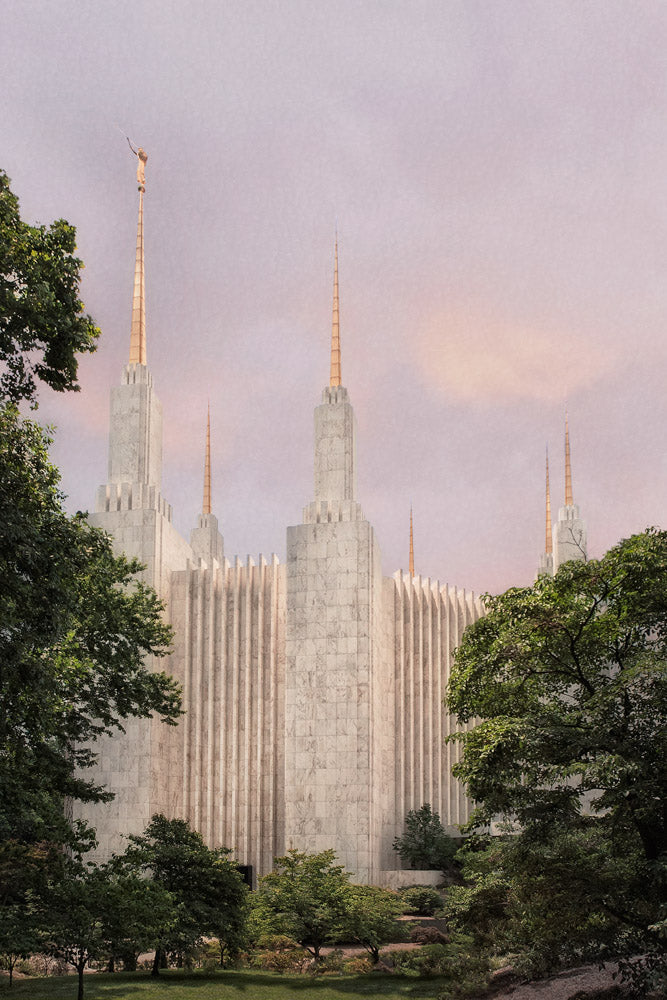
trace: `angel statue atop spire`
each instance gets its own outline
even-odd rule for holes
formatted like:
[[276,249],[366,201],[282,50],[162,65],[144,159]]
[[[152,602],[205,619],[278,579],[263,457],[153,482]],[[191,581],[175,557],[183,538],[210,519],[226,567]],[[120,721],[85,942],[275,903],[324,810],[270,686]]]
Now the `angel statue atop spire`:
[[145,166],[148,156],[141,146],[137,149],[135,149],[128,137],[126,137],[131,150],[137,157],[137,174],[138,190],[143,193],[145,190]]

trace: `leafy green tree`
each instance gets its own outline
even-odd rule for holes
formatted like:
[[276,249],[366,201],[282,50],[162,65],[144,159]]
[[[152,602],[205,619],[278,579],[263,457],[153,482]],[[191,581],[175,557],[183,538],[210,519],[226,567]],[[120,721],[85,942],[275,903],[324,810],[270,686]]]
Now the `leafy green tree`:
[[402,905],[396,893],[374,886],[350,885],[344,895],[344,917],[339,929],[338,936],[340,941],[356,941],[370,953],[374,965],[378,962],[381,947],[388,942],[399,940],[400,926],[396,920],[402,911]]
[[247,916],[247,891],[237,866],[230,858],[228,849],[208,849],[199,833],[192,830],[185,820],[170,820],[159,814],[154,816],[143,834],[130,836],[130,845],[118,861],[129,870],[133,869],[147,875],[172,897],[174,908],[165,924],[157,929],[155,940],[156,949],[152,975],[158,975],[162,959],[168,951],[182,956],[190,954],[204,936],[223,938],[232,942],[240,939]]
[[322,946],[335,940],[345,921],[350,877],[343,867],[335,864],[335,853],[332,849],[313,855],[291,849],[286,856],[275,859],[276,869],[260,879],[259,890],[253,901],[258,916],[266,931],[286,935],[296,941],[319,961]]
[[110,863],[100,869],[100,874],[105,880],[99,916],[100,934],[108,960],[108,971],[114,972],[117,960],[122,960],[125,971],[136,971],[137,956],[144,951],[151,950],[158,939],[177,919],[176,905],[173,897],[162,885],[131,870],[127,870],[115,858]]
[[45,930],[42,947],[49,953],[63,959],[74,967],[78,976],[78,1000],[84,1000],[84,971],[89,962],[102,956],[105,945],[101,917],[105,907],[108,888],[108,872],[75,859],[65,858],[61,877],[52,882],[43,916]]
[[14,401],[34,398],[37,378],[56,391],[77,389],[77,354],[94,350],[99,332],[90,317],[84,314],[79,295],[80,272],[84,264],[75,257],[75,229],[62,219],[47,226],[31,226],[20,219],[18,199],[11,191],[7,175],[0,170],[0,362],[4,368],[0,381],[0,397]]
[[[628,954],[643,952],[663,960],[665,948],[658,928],[667,907],[667,591],[667,533],[652,529],[619,543],[599,561],[565,563],[554,577],[540,577],[534,586],[485,598],[487,615],[467,629],[457,653],[448,692],[448,708],[473,728],[456,736],[462,742],[462,760],[454,769],[477,804],[470,827],[504,819],[517,833],[501,867],[528,913],[527,888],[545,870],[543,890],[560,912],[560,952],[567,950],[567,939],[598,941],[601,948]],[[567,893],[557,894],[555,872],[568,884]],[[559,952],[551,933],[551,954]]]
[[35,405],[38,380],[57,391],[77,389],[77,353],[93,351],[98,331],[78,300],[81,263],[75,256],[75,230],[61,220],[47,227],[32,227],[22,221],[6,175],[0,171],[0,923],[3,951],[10,956],[27,950],[31,918],[44,908],[66,844],[75,859],[94,843],[94,832],[69,819],[65,805],[69,800],[103,800],[111,797],[85,774],[95,758],[95,739],[120,728],[127,717],[157,715],[171,723],[179,714],[179,691],[172,678],[149,669],[149,658],[167,653],[172,633],[161,621],[162,606],[154,593],[135,579],[140,564],[113,556],[110,539],[88,525],[83,514],[70,519],[63,511],[58,472],[48,461],[48,435],[34,422],[22,419],[14,403],[24,400]]
[[30,843],[54,839],[71,840],[77,831],[64,820],[63,799],[100,800],[109,796],[85,774],[95,759],[94,740],[121,728],[123,718],[156,714],[171,723],[179,714],[179,691],[174,681],[164,673],[152,672],[145,661],[151,656],[163,656],[168,650],[172,632],[162,621],[162,605],[154,592],[136,579],[139,563],[113,555],[110,538],[88,524],[83,514],[70,518],[62,510],[57,470],[48,462],[46,434],[34,422],[22,420],[15,408],[8,406],[0,410],[0,608],[0,838]]
[[433,812],[429,803],[425,803],[417,810],[410,810],[406,816],[405,831],[401,837],[394,838],[393,848],[399,855],[404,863],[409,864],[412,869],[447,871],[451,869],[457,848],[455,840],[447,834],[442,824],[438,813]]

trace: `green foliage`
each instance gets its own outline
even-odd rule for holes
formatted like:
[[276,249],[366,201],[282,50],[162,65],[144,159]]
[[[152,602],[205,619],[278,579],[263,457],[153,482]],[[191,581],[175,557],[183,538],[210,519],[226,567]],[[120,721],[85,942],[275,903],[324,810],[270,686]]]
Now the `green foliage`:
[[94,351],[99,333],[90,317],[84,314],[78,296],[82,262],[73,255],[76,248],[74,228],[61,219],[48,226],[31,226],[20,220],[18,199],[11,191],[7,175],[0,170],[0,363],[4,368],[0,382],[0,396],[15,402],[35,397],[36,377],[56,391],[77,389],[77,353]]
[[209,849],[200,834],[192,830],[185,820],[169,820],[162,815],[155,815],[143,834],[130,836],[130,845],[117,863],[125,870],[140,872],[148,876],[171,897],[173,905],[162,923],[156,927],[154,942],[157,946],[153,973],[158,975],[161,955],[167,951],[186,958],[205,936],[217,937],[231,954],[237,951],[243,941],[248,907],[248,893],[237,867],[226,849]]
[[432,811],[430,804],[426,803],[417,810],[410,810],[406,817],[404,834],[394,839],[393,848],[399,855],[404,863],[409,864],[411,868],[423,870],[439,870],[445,872],[451,869],[457,846],[455,840],[447,834],[440,820],[439,814]]
[[449,937],[436,926],[430,926],[418,925],[413,927],[410,933],[410,941],[414,943],[423,944],[445,944],[449,943]]
[[338,929],[338,940],[359,942],[371,955],[373,963],[378,963],[380,947],[387,942],[399,940],[401,935],[397,918],[403,909],[397,894],[391,891],[372,886],[350,885],[344,895],[345,913],[341,924]]
[[104,911],[107,886],[107,874],[93,866],[88,866],[75,859],[66,858],[59,876],[51,885],[43,917],[44,935],[43,948],[49,953],[68,962],[76,969],[78,976],[78,1000],[84,1000],[84,971],[87,964],[104,952],[104,939],[101,928],[100,915]]
[[457,984],[456,994],[450,992],[446,995],[464,995],[475,990],[479,990],[485,985],[488,972],[488,964],[479,954],[470,936],[462,934],[455,934],[450,942],[427,944],[417,949],[390,952],[386,957],[393,963],[395,971],[399,974],[410,976],[446,976]]
[[319,960],[321,947],[335,940],[345,922],[347,891],[350,884],[349,876],[341,866],[335,864],[335,853],[331,850],[311,855],[291,849],[286,856],[276,859],[276,870],[261,878],[259,890],[254,897],[255,918],[264,929],[291,937]]
[[399,896],[402,906],[403,913],[410,915],[432,916],[442,908],[443,902],[442,896],[436,889],[425,886],[411,886],[401,890]]
[[114,556],[109,538],[89,525],[81,514],[69,519],[62,511],[57,472],[48,460],[46,435],[35,423],[23,420],[11,405],[0,410],[0,620],[3,626],[0,632],[0,838],[27,843],[56,839],[71,841],[75,831],[65,823],[62,805],[64,797],[87,800],[104,798],[106,793],[84,776],[95,757],[94,740],[121,727],[123,718],[156,714],[171,722],[178,714],[179,698],[174,680],[147,668],[145,657],[165,655],[172,635],[161,619],[162,606],[155,593],[136,579],[139,563]]
[[[548,969],[576,957],[642,953],[664,966],[666,946],[656,929],[667,911],[667,724],[667,533],[652,529],[621,542],[598,561],[566,563],[554,577],[540,577],[535,586],[485,598],[488,615],[467,629],[456,656],[448,693],[448,708],[472,729],[458,734],[463,756],[455,771],[477,804],[470,827],[504,818],[519,835],[491,851],[495,856],[471,874],[471,885],[450,890],[450,905],[457,907],[462,925],[524,947],[531,969]],[[541,912],[544,899],[549,899],[548,918]]]

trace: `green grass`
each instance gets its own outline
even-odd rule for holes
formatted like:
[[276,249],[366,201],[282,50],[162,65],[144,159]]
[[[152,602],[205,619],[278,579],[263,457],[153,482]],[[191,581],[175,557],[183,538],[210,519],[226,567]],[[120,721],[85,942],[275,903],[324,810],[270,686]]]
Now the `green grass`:
[[[332,1000],[352,1000],[356,997],[378,996],[390,1000],[418,1000],[436,997],[447,981],[438,977],[420,980],[380,974],[335,977],[285,976],[263,972],[244,971],[211,973],[189,973],[171,971],[161,973],[159,979],[153,979],[148,972],[85,975],[85,1000],[214,1000]],[[11,992],[5,981],[0,980],[0,996],[9,1000],[59,1000],[64,997],[73,1000],[77,995],[77,976],[30,978],[15,980]]]

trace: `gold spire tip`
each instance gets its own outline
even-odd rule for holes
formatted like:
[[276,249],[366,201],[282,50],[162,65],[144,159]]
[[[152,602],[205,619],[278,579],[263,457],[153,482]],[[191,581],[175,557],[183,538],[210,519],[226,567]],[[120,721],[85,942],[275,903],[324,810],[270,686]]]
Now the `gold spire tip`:
[[410,527],[409,550],[409,574],[411,578],[415,576],[414,555],[413,523],[413,519],[412,504],[410,510]]
[[330,387],[342,386],[341,367],[340,327],[339,316],[338,260],[338,248],[337,233],[336,231],[335,246],[334,277],[333,300],[332,323],[331,352],[330,379]]
[[210,403],[207,410],[207,422],[206,439],[205,456],[203,500],[202,511],[203,515],[211,514],[211,467],[210,444]]
[[137,233],[134,285],[129,360],[130,364],[146,365],[146,336],[144,250],[143,198],[145,191],[145,166],[147,159],[147,155],[141,147],[137,151],[130,145],[137,158],[137,178],[139,194],[139,207]]
[[572,472],[571,474],[571,455],[569,433],[568,417],[566,410],[565,423],[565,506],[573,506]]

